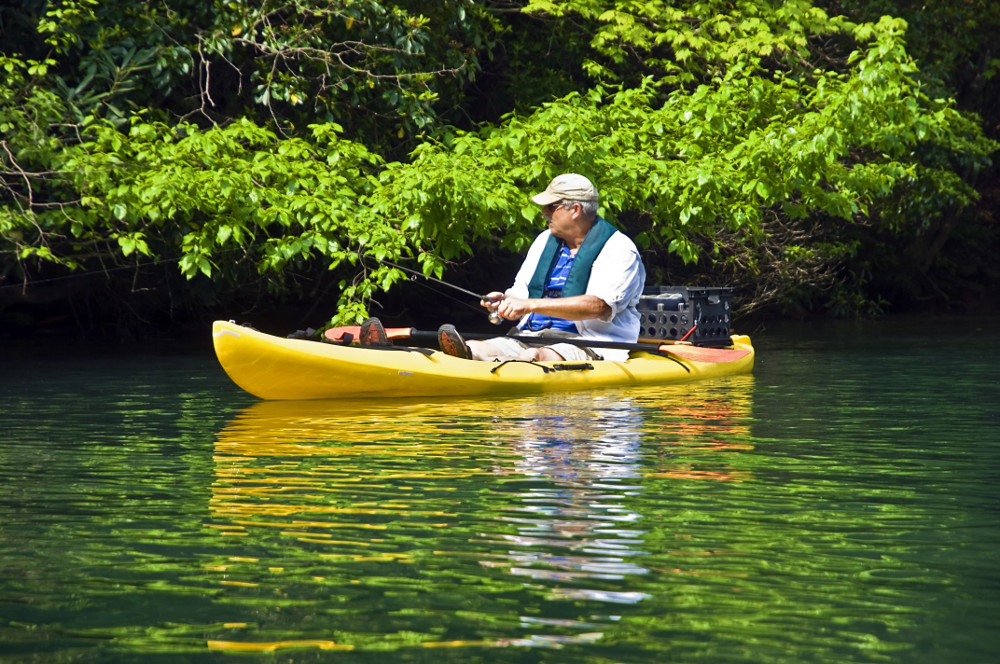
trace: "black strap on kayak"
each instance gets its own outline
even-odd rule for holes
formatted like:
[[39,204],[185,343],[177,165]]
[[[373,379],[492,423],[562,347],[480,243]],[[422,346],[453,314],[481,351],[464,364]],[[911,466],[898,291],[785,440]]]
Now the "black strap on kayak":
[[510,363],[523,363],[538,367],[546,374],[559,371],[578,371],[593,370],[594,366],[589,363],[559,364],[555,364],[551,366],[542,365],[533,361],[516,360],[506,360],[501,362],[491,369],[491,374],[495,374],[500,369],[504,366]]
[[683,362],[677,357],[660,351],[659,355],[666,358],[671,360],[682,367],[687,373],[691,373],[691,369]]
[[421,347],[387,345],[359,345],[361,346],[355,345],[354,348],[364,350],[386,351],[390,351],[418,353],[428,357],[434,354],[436,351],[432,349]]
[[555,371],[576,371],[593,370],[594,366],[589,363],[579,363],[575,364],[557,364],[550,367]]

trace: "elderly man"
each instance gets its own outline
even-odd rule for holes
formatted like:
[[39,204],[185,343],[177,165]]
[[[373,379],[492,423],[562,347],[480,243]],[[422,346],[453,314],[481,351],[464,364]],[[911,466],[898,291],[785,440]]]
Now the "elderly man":
[[592,182],[582,175],[570,173],[557,176],[544,191],[532,197],[548,223],[548,229],[540,234],[532,244],[512,286],[505,292],[493,291],[480,302],[501,318],[519,321],[515,331],[518,336],[539,336],[552,343],[532,347],[510,337],[464,341],[452,325],[444,325],[438,330],[439,344],[445,352],[462,358],[482,360],[545,360],[626,359],[629,351],[585,347],[559,342],[559,338],[591,339],[600,341],[635,342],[639,335],[640,317],[636,308],[645,283],[645,271],[637,249],[631,240],[598,215],[598,193]]

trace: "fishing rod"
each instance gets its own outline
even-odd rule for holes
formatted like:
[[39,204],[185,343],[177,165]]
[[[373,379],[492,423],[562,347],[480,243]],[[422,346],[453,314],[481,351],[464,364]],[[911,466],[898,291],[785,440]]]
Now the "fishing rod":
[[[394,263],[384,259],[378,261],[383,264],[410,274],[416,277],[420,277],[453,289],[460,292],[474,297],[484,301],[491,301],[487,296],[466,289],[437,278],[429,276],[420,272]],[[491,323],[498,325],[502,323],[502,319],[495,310],[490,309],[489,319]]]

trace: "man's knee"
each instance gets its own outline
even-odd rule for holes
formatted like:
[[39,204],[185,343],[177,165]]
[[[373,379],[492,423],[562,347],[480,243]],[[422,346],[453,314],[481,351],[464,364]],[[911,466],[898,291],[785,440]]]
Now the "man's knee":
[[552,349],[547,347],[534,347],[525,349],[518,357],[518,360],[529,361],[562,361],[564,358]]
[[491,359],[496,356],[496,350],[492,345],[485,341],[475,340],[470,340],[465,343],[470,351],[474,360],[486,360]]

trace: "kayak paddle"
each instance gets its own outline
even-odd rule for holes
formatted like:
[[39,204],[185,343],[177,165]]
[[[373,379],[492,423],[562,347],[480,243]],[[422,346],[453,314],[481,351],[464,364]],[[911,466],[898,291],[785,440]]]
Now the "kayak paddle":
[[[520,335],[507,335],[511,338],[533,345],[546,345],[556,343],[567,343],[581,347],[604,348],[646,352],[676,356],[689,360],[710,363],[721,363],[734,361],[748,355],[750,351],[744,349],[712,348],[667,341],[655,340],[641,341],[633,343],[556,337],[539,337]],[[399,327],[401,328],[386,328],[386,334],[389,339],[407,340],[437,343],[437,332]],[[358,339],[360,335],[360,326],[344,326],[327,329],[324,334],[328,340],[341,343],[347,339]],[[494,334],[470,333],[462,332],[461,336],[465,339],[481,340],[498,336]]]

